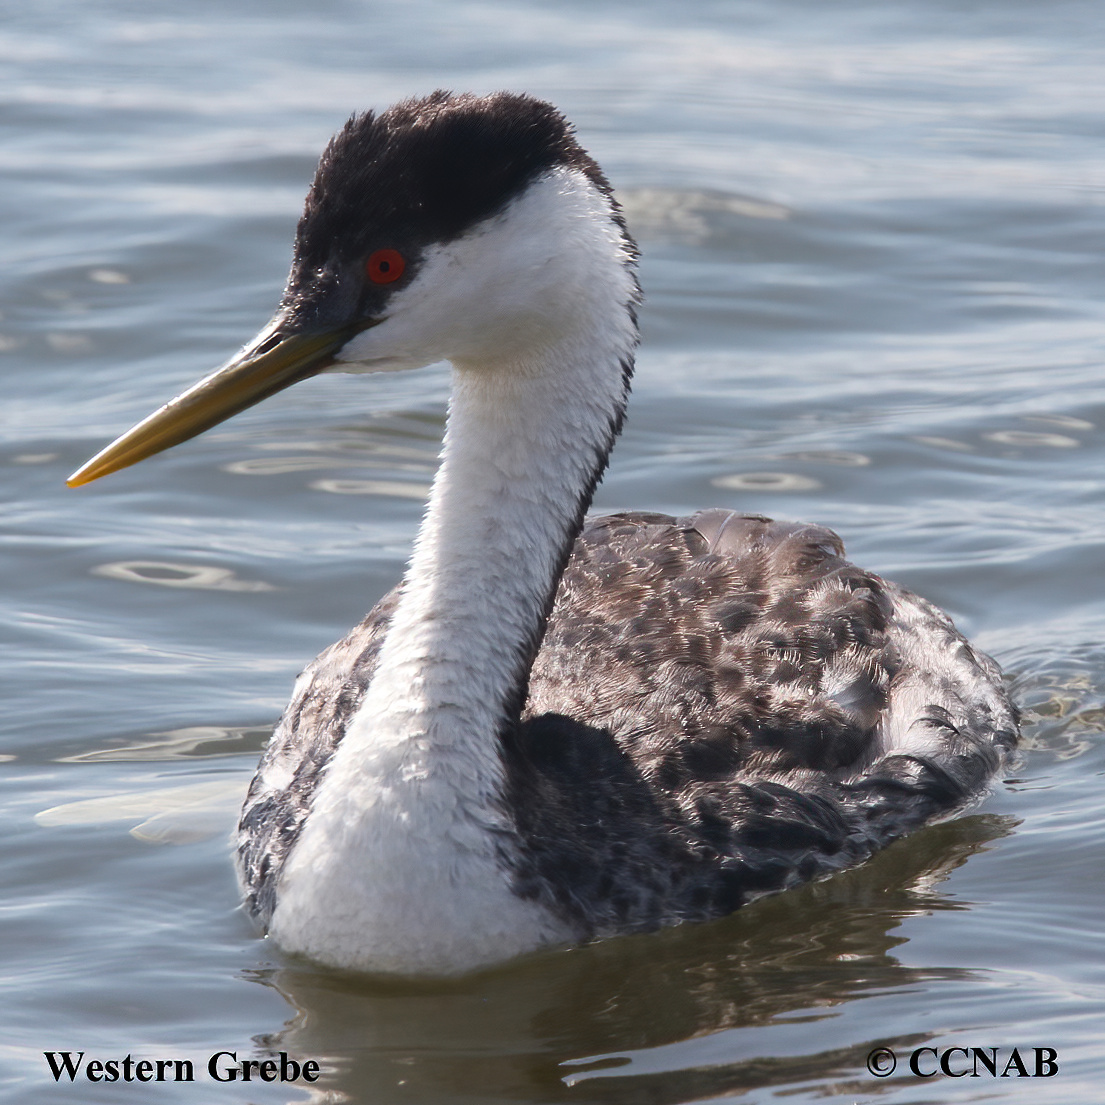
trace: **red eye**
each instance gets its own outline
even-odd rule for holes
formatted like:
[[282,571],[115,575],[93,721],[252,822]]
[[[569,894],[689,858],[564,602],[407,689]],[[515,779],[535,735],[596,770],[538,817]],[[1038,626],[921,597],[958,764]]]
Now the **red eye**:
[[397,250],[388,248],[375,251],[371,254],[366,263],[365,267],[367,275],[372,282],[378,284],[386,284],[398,280],[402,275],[405,269],[405,259]]

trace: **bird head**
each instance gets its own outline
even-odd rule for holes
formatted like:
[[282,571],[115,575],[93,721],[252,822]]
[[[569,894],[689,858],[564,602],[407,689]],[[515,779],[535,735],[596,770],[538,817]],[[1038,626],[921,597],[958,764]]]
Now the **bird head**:
[[553,106],[525,95],[500,93],[484,97],[440,92],[351,118],[323,152],[298,225],[291,269],[278,309],[269,324],[230,361],[164,405],[106,447],[67,480],[77,487],[187,440],[300,380],[328,370],[375,372],[416,368],[443,359],[476,372],[526,364],[536,351],[556,344],[592,312],[596,289],[614,271],[620,275],[624,305],[635,298],[634,249],[602,171],[576,141],[571,126]]

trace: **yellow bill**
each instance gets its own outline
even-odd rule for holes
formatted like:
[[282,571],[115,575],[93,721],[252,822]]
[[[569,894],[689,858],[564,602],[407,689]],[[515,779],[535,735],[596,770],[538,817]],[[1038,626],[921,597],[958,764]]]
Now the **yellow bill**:
[[363,324],[284,335],[271,326],[236,358],[173,399],[111,443],[67,479],[69,487],[80,486],[142,460],[197,435],[296,382],[321,371],[333,362],[330,356],[362,328]]

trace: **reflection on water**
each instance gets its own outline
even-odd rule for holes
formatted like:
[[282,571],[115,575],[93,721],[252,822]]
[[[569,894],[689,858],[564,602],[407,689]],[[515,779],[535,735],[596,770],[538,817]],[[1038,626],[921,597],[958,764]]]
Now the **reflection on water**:
[[230,818],[240,807],[245,793],[244,781],[238,776],[225,776],[199,783],[118,794],[67,803],[44,810],[34,815],[36,824],[48,828],[83,825],[99,825],[120,821],[138,822],[128,831],[133,838],[152,844],[190,844],[224,833]]
[[515,1101],[519,1092],[536,1101],[622,1102],[698,1100],[752,1088],[854,1080],[851,1092],[871,1092],[863,1061],[874,1044],[908,1047],[920,1036],[897,1036],[894,1024],[873,1025],[869,1039],[769,1060],[759,1048],[778,1044],[773,1036],[746,1032],[832,1019],[841,1003],[954,981],[970,983],[970,970],[904,966],[892,952],[906,940],[898,930],[906,917],[969,908],[969,902],[944,895],[941,885],[951,871],[1013,830],[1014,818],[978,815],[935,827],[889,849],[865,866],[778,897],[765,899],[725,920],[551,953],[461,982],[418,984],[362,980],[293,966],[259,973],[256,980],[279,989],[297,1012],[285,1027],[259,1040],[265,1049],[323,1059],[327,1087],[360,1101],[402,1101]]
[[727,490],[777,492],[808,491],[816,490],[822,486],[820,482],[813,478],[792,473],[778,472],[749,472],[716,477],[710,481],[713,486]]
[[428,484],[419,484],[397,481],[342,479],[314,480],[307,485],[312,489],[337,494],[375,495],[414,499],[422,502],[427,498],[430,488]]
[[244,580],[239,578],[229,569],[208,565],[189,565],[162,561],[134,560],[97,565],[92,570],[93,574],[110,579],[172,587],[253,592],[271,590],[273,585],[260,580]]
[[618,193],[625,216],[635,237],[654,242],[668,240],[690,245],[708,245],[727,228],[741,230],[745,225],[742,220],[751,219],[785,220],[793,214],[786,207],[759,199],[716,192],[651,188],[647,189],[626,189]]
[[271,735],[271,728],[207,726],[192,726],[181,729],[151,734],[138,741],[123,739],[107,747],[92,748],[70,756],[58,757],[56,762],[170,762],[178,758],[187,759],[259,754]]

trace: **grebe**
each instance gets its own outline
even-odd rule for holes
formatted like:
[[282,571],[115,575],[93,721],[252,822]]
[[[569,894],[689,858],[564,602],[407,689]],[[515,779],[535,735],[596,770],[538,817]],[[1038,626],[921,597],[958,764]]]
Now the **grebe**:
[[297,232],[291,275],[274,320],[232,360],[126,433],[69,478],[77,486],[185,440],[290,384],[325,370],[382,373],[451,361],[452,390],[441,460],[409,566],[399,586],[302,674],[248,791],[237,832],[237,866],[249,910],[285,950],[340,968],[408,974],[457,974],[539,948],[725,915],[755,898],[857,863],[885,844],[979,796],[1017,743],[1017,720],[995,663],[969,646],[947,617],[924,600],[849,563],[831,530],[715,509],[682,518],[640,512],[583,520],[623,418],[637,341],[636,252],[606,178],[554,107],[523,95],[436,94],[351,118],[323,153]]

